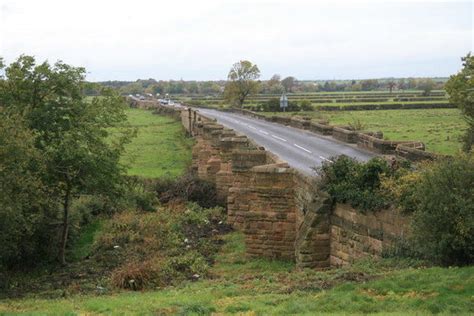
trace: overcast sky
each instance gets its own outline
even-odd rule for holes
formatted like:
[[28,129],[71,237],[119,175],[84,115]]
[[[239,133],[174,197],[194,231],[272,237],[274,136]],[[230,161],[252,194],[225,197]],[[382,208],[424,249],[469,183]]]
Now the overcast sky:
[[86,67],[89,80],[134,80],[138,78],[201,80],[225,79],[230,66],[238,60],[247,59],[259,65],[264,80],[277,73],[283,76],[292,75],[300,79],[346,79],[421,76],[447,76],[460,69],[460,57],[473,50],[473,6],[471,1],[374,1],[234,0],[188,0],[156,1],[133,0],[122,1],[84,0],[0,0],[0,54],[9,62],[21,54],[35,55],[39,60],[48,59],[51,63],[59,59],[74,65]]

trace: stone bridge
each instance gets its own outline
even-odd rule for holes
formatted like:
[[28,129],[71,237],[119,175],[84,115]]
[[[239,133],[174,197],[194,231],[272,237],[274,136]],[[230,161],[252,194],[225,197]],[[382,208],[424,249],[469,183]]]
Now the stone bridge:
[[[298,267],[325,268],[347,264],[358,258],[367,256],[378,257],[398,239],[405,235],[409,220],[395,210],[386,210],[375,213],[363,214],[346,205],[334,205],[327,194],[318,190],[317,179],[306,176],[288,166],[288,164],[256,144],[250,139],[222,126],[212,119],[207,117],[192,109],[181,110],[180,117],[187,132],[197,140],[193,150],[193,168],[200,178],[211,181],[216,184],[219,199],[227,208],[229,223],[244,233],[247,253],[251,257],[277,258],[296,261]],[[159,111],[168,113],[174,111],[166,108]]]

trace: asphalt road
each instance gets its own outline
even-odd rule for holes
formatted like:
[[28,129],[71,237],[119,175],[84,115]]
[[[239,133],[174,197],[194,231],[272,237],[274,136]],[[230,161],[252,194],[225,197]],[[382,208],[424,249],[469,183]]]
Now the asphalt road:
[[215,118],[221,124],[238,132],[247,136],[288,163],[292,167],[298,169],[307,174],[314,174],[312,167],[320,166],[323,161],[327,161],[332,157],[343,154],[361,161],[366,161],[377,155],[369,152],[336,140],[326,136],[321,136],[310,132],[279,124],[265,121],[238,114],[218,111],[209,109],[199,109],[199,112],[209,117]]

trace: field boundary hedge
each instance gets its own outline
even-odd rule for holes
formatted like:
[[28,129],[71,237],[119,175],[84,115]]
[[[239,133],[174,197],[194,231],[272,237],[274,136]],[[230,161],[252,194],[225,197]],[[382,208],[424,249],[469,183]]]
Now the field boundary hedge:
[[349,105],[341,106],[337,105],[331,106],[315,106],[316,110],[327,111],[346,111],[369,110],[387,110],[410,109],[426,109],[449,108],[456,108],[456,106],[452,104],[446,103],[396,103],[392,104],[376,104],[354,105]]

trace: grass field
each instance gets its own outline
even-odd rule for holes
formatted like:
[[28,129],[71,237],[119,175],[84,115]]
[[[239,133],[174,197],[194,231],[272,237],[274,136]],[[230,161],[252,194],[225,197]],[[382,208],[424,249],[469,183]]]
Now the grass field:
[[191,161],[191,147],[193,143],[192,139],[185,137],[181,123],[171,118],[164,116],[154,115],[149,111],[138,109],[128,109],[127,113],[130,124],[137,129],[137,136],[126,148],[126,153],[123,158],[123,162],[129,165],[129,175],[136,175],[148,178],[153,178],[165,176],[174,176],[182,174]]
[[328,111],[323,111],[287,113],[262,113],[268,115],[301,115],[310,116],[316,119],[328,119],[331,125],[346,125],[358,120],[364,125],[366,130],[381,131],[384,133],[384,137],[389,140],[412,140],[425,142],[426,150],[444,154],[454,154],[462,147],[459,139],[467,125],[458,109],[414,109],[412,110],[383,110],[361,111],[342,111],[338,112]]
[[36,299],[10,300],[0,301],[0,314],[61,315],[94,315],[98,314],[117,315],[208,315],[214,313],[221,315],[231,314],[260,315],[272,314],[276,315],[355,314],[427,315],[437,313],[446,315],[474,313],[474,267],[454,268],[426,268],[416,263],[404,261],[383,260],[377,263],[362,261],[350,267],[317,272],[313,270],[296,270],[292,263],[259,259],[245,259],[243,237],[240,233],[232,233],[226,236],[226,242],[217,258],[211,272],[212,278],[195,282],[188,282],[176,287],[168,288],[159,291],[141,292],[122,292],[114,295],[78,296],[54,300]]

